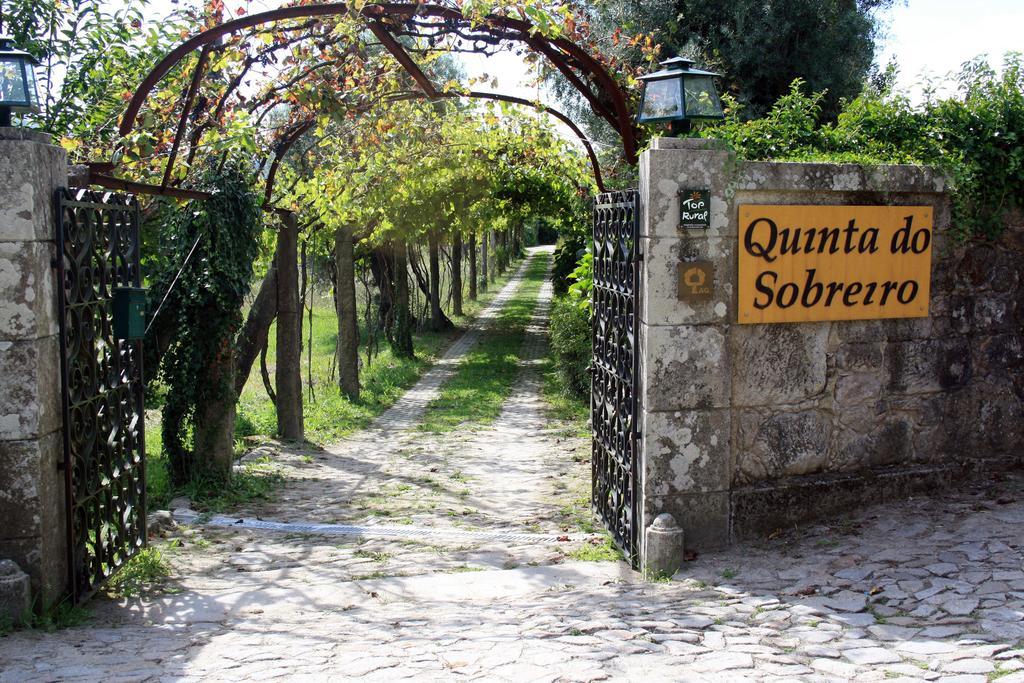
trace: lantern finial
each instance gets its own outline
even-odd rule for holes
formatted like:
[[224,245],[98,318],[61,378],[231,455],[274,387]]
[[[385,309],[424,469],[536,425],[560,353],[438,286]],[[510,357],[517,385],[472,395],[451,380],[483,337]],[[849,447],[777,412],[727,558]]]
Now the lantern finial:
[[29,53],[15,48],[13,38],[8,35],[0,35],[0,127],[10,127],[12,113],[30,113],[38,111],[38,98],[34,68],[39,62]]
[[713,81],[719,74],[693,68],[693,60],[677,56],[659,62],[664,69],[639,77],[643,84],[640,107],[637,117],[637,123],[654,123],[669,122],[673,135],[689,130],[691,121],[695,119],[718,119],[725,118],[721,103]]

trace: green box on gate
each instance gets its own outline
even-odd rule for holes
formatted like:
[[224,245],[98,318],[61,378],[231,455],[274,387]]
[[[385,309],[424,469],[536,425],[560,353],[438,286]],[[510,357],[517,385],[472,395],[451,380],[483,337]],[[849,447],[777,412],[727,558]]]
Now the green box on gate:
[[143,338],[145,333],[146,289],[138,287],[116,287],[113,293],[113,331],[115,338],[123,340],[138,340]]

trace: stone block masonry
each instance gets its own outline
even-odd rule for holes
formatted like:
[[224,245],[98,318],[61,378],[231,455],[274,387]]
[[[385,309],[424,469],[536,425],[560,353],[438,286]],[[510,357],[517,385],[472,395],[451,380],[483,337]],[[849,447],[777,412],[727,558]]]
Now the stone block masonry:
[[[642,431],[641,526],[646,529],[660,513],[671,513],[684,530],[688,547],[721,547],[740,537],[758,535],[860,505],[954,485],[971,469],[1019,461],[1024,433],[1024,218],[1010,217],[1005,235],[996,241],[957,242],[951,235],[951,209],[944,176],[922,167],[741,162],[716,141],[657,139],[641,160],[642,243],[641,362]],[[921,318],[741,325],[737,323],[738,252],[740,247],[739,206],[751,204],[905,206],[931,207],[933,222],[930,316]],[[686,232],[679,228],[679,196],[683,190],[710,190],[710,227]],[[711,296],[682,300],[677,295],[682,264],[697,262],[711,267]]]
[[29,574],[36,607],[47,605],[62,597],[67,583],[64,489],[64,476],[59,466],[63,460],[59,337],[58,332],[56,276],[51,264],[55,256],[55,191],[68,182],[65,151],[50,144],[48,136],[13,128],[0,128],[0,561],[12,560]]

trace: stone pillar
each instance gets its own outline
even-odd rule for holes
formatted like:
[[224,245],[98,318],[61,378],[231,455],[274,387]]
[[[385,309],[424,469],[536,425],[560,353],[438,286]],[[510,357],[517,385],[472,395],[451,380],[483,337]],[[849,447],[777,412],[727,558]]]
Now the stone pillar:
[[[947,259],[944,242],[950,214],[944,178],[932,168],[809,163],[740,162],[718,141],[657,139],[640,160],[643,268],[641,316],[641,498],[642,560],[654,560],[648,531],[659,514],[670,513],[684,530],[687,545],[702,550],[724,546],[736,538],[764,534],[868,502],[891,499],[941,480],[962,460],[962,444],[1020,432],[1022,410],[1008,383],[1021,363],[1019,353],[992,352],[996,348],[1020,348],[1011,323],[1012,298],[1020,280],[1007,265],[1016,251],[988,243],[982,271],[961,286],[953,284],[965,270],[954,261],[932,261],[929,317],[851,320],[820,320],[782,324],[738,324],[737,276],[739,208],[744,205],[910,206],[929,208],[934,219],[932,259]],[[707,204],[708,216],[690,209],[685,228],[679,210],[683,199]],[[998,429],[976,433],[984,415],[997,416]],[[997,371],[978,383],[979,368],[996,359]],[[964,398],[977,390],[978,402]]]
[[64,474],[59,468],[63,460],[60,361],[57,310],[56,271],[51,267],[55,254],[55,190],[67,183],[67,156],[61,148],[51,145],[47,135],[11,128],[0,128],[0,521],[0,559],[11,559],[29,574],[37,609],[50,604],[64,594],[67,584],[65,499]]
[[[646,530],[661,513],[670,513],[685,532],[686,544],[702,548],[724,545],[729,541],[729,485],[731,473],[730,352],[728,343],[733,283],[735,230],[730,221],[730,170],[734,157],[713,140],[654,139],[652,147],[642,155],[640,165],[641,229],[643,257],[640,331],[642,354],[640,379],[642,410],[641,528]],[[710,225],[707,229],[684,231],[680,228],[680,193],[695,190],[710,190]],[[680,280],[689,264],[703,266],[706,293],[680,301]],[[643,534],[642,559],[648,560],[647,534]]]

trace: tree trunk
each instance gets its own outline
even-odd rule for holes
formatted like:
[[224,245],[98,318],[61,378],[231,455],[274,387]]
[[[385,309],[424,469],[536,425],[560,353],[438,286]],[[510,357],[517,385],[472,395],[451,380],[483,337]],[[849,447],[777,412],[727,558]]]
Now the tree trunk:
[[482,277],[479,283],[481,291],[487,291],[489,279],[488,236],[486,229],[481,236],[481,257]]
[[410,300],[406,246],[403,242],[395,241],[393,245],[393,258],[395,291],[394,308],[394,333],[391,341],[394,353],[397,357],[410,358],[414,357],[414,353],[412,337],[412,318],[410,310]]
[[469,238],[469,253],[470,257],[469,270],[469,299],[473,301],[477,300],[478,295],[477,270],[476,232],[471,232]]
[[393,314],[395,294],[394,289],[394,257],[393,250],[389,247],[373,249],[370,261],[370,269],[379,293],[378,313],[379,315],[378,322],[390,338],[393,327]]
[[207,397],[196,406],[194,421],[193,448],[195,455],[197,474],[210,474],[217,478],[230,479],[234,455],[234,436],[237,396],[233,375],[235,367],[231,342],[227,340],[222,353],[206,371],[200,383],[213,389],[212,395]]
[[267,365],[267,356],[268,346],[265,342],[259,353],[260,359],[260,366],[261,378],[266,392],[272,403],[276,405],[276,393],[274,389],[273,383],[270,377]]
[[463,316],[463,293],[462,270],[462,250],[463,244],[461,235],[457,233],[453,235],[452,243],[451,262],[452,284],[452,315]]
[[507,269],[509,264],[510,252],[508,236],[508,230],[507,228],[500,231],[497,235],[499,242],[501,258],[500,261],[500,274],[504,274]]
[[357,399],[359,395],[358,354],[358,331],[356,305],[354,245],[352,226],[343,225],[335,232],[335,260],[336,280],[335,284],[338,325],[337,362],[338,369],[339,388],[344,395],[351,399]]
[[440,291],[440,270],[439,243],[437,234],[432,232],[428,237],[429,267],[429,293],[430,315],[429,328],[433,331],[441,331],[451,328],[452,324],[441,308]]
[[409,269],[417,285],[417,288],[429,305],[430,297],[430,279],[429,272],[425,273],[420,263],[418,249],[409,244],[406,251],[408,260]]
[[236,394],[241,394],[251,372],[252,367],[257,357],[266,345],[270,327],[277,315],[277,271],[276,264],[277,256],[276,251],[274,257],[257,293],[244,324],[237,337],[235,356],[235,378],[234,383]]
[[275,375],[277,390],[277,412],[278,432],[281,437],[291,440],[302,440],[304,436],[301,366],[301,319],[299,307],[297,252],[297,219],[294,213],[290,212],[282,216],[282,224],[278,234],[278,274],[277,303],[276,366]]
[[498,252],[497,233],[489,230],[489,238],[492,255],[489,276],[490,282],[495,282],[498,276],[498,271],[500,267],[500,255]]

